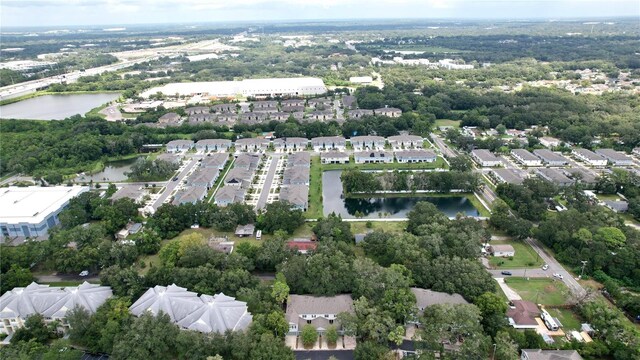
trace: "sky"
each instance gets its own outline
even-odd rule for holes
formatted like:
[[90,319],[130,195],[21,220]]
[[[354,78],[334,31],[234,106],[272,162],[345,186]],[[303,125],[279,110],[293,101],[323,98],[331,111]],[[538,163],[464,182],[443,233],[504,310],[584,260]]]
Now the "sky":
[[0,0],[0,20],[2,27],[25,26],[49,26],[186,23],[247,21],[309,20],[328,19],[401,19],[405,18],[444,19],[514,19],[535,18],[552,19],[633,16],[640,18],[640,0],[444,0]]

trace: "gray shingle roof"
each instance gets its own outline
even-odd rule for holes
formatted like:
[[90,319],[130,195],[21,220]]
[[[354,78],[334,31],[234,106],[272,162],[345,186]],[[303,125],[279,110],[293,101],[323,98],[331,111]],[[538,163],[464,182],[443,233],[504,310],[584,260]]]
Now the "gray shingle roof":
[[287,304],[286,317],[289,322],[297,322],[300,315],[305,314],[337,314],[344,312],[353,313],[353,301],[350,295],[339,295],[331,297],[317,297],[305,295],[290,295]]
[[450,294],[442,292],[438,292],[426,289],[418,288],[410,288],[411,292],[416,296],[416,305],[418,309],[422,310],[430,306],[440,304],[469,304],[461,295],[457,294]]

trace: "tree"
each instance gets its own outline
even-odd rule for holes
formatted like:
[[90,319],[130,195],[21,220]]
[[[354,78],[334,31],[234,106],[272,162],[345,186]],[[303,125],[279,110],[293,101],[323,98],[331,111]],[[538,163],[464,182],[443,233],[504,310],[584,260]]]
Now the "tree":
[[301,338],[303,345],[307,348],[311,347],[315,344],[318,339],[318,335],[316,330],[315,327],[309,324],[307,324],[303,326],[301,333]]
[[594,237],[595,240],[605,243],[609,248],[617,248],[623,245],[626,241],[626,237],[623,232],[619,229],[614,227],[600,227],[597,231]]
[[274,335],[268,334],[262,334],[258,342],[251,351],[250,357],[245,357],[248,358],[258,360],[294,360],[295,358],[292,350],[283,343],[281,339],[274,338]]
[[510,360],[518,358],[518,346],[511,338],[508,333],[504,331],[499,331],[495,337],[495,358],[498,360]]
[[34,279],[33,275],[29,269],[19,267],[15,262],[6,273],[0,274],[0,294],[4,294],[5,292],[10,290],[16,287],[24,287],[30,284]]
[[272,297],[281,305],[287,300],[290,291],[289,287],[286,283],[286,278],[282,274],[278,274],[280,279],[276,278],[276,282],[274,282],[272,290]]
[[32,340],[41,344],[45,344],[51,339],[55,338],[57,334],[57,328],[56,330],[57,323],[55,322],[48,326],[44,323],[44,317],[40,314],[36,313],[27,317],[24,323],[24,326],[18,329],[10,340],[11,344],[15,344],[19,342],[28,342]]
[[504,300],[494,293],[487,292],[479,296],[474,302],[474,303],[480,310],[482,318],[482,324],[485,330],[485,332],[493,336],[503,327],[506,325],[505,314],[508,306]]
[[351,232],[351,227],[349,223],[342,221],[341,216],[331,212],[326,218],[322,218],[317,221],[313,228],[313,231],[319,241],[333,240],[338,241],[343,241],[349,243],[353,241],[353,236]]
[[354,351],[354,360],[382,360],[387,359],[387,354],[389,353],[389,349],[385,346],[371,341],[366,341],[362,342],[358,342]]
[[337,330],[335,326],[331,325],[327,329],[324,335],[326,339],[329,346],[335,346],[339,337]]
[[460,155],[448,159],[451,171],[466,172],[471,170],[472,168],[472,160],[466,155]]
[[151,359],[171,359],[176,357],[176,350],[175,341],[180,331],[177,326],[173,324],[169,316],[163,313],[154,316],[149,313],[144,313],[143,315],[135,319],[129,330],[117,336],[113,348],[112,357],[117,360],[122,359],[144,360]]
[[290,234],[291,234],[304,223],[304,217],[303,212],[299,209],[294,209],[291,204],[285,201],[278,201],[267,205],[264,213],[259,216],[258,221],[258,227],[268,234],[272,234],[279,230],[283,230]]
[[414,233],[418,226],[425,224],[438,223],[444,223],[448,221],[448,219],[433,203],[422,201],[417,203],[411,211],[407,215],[408,219],[407,228],[407,232]]

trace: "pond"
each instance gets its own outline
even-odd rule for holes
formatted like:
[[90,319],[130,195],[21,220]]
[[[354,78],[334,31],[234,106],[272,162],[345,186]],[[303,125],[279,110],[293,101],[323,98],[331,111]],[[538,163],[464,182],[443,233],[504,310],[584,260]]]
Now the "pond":
[[124,174],[131,171],[130,170],[133,165],[139,158],[108,162],[105,164],[105,168],[101,171],[92,175],[80,175],[75,178],[75,182],[88,182],[92,181],[97,182],[116,182],[125,181],[129,178]]
[[340,179],[341,170],[324,171],[322,175],[323,197],[323,207],[325,216],[333,212],[340,215],[345,219],[354,219],[356,212],[361,212],[363,219],[394,218],[406,218],[409,211],[420,201],[428,201],[434,204],[441,211],[449,217],[455,217],[457,213],[462,213],[468,216],[479,216],[479,212],[469,200],[464,196],[453,195],[449,196],[382,197],[362,198],[352,198],[344,199],[342,183]]
[[51,120],[60,120],[78,114],[83,115],[92,109],[119,98],[120,93],[90,93],[92,94],[45,95],[32,98],[6,105],[0,107],[0,118],[7,119],[13,118],[18,119]]

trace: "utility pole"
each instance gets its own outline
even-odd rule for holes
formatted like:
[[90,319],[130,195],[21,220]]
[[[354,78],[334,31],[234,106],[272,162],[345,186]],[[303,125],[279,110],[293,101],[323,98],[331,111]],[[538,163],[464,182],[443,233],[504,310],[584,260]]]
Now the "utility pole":
[[494,360],[496,349],[497,344],[495,342],[493,345],[493,351],[491,360]]
[[584,272],[585,267],[588,262],[589,261],[581,261],[582,265],[581,276],[580,274],[580,279],[582,279]]

